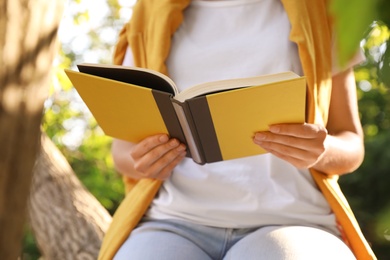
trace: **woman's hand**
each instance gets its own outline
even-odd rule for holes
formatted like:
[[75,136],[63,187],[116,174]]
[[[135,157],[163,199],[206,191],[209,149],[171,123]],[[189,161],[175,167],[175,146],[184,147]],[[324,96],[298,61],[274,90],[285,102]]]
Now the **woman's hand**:
[[170,177],[171,174],[174,167],[180,163],[186,154],[186,149],[185,145],[180,143],[177,139],[172,138],[170,139],[165,133],[160,135],[155,135],[147,138],[136,144],[118,140],[114,140],[112,150],[114,161],[117,169],[123,174],[134,179],[151,178],[164,180]]
[[326,128],[320,125],[310,124],[279,124],[269,126],[269,131],[256,133],[253,140],[258,145],[267,151],[280,158],[283,159],[298,168],[309,168],[316,164],[326,150],[325,141],[327,136],[327,132]]
[[348,69],[333,76],[331,98],[326,129],[322,126],[313,124],[281,124],[270,126],[269,132],[260,132],[255,134],[254,142],[274,155],[287,161],[299,168],[313,168],[326,174],[331,175],[337,175],[349,173],[357,169],[362,162],[364,157],[364,151],[363,132],[359,117],[357,102],[356,87],[353,69]]

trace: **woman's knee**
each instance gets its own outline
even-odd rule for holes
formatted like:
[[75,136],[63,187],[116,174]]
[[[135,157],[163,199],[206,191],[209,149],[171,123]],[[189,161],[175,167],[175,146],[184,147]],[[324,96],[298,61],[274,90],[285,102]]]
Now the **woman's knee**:
[[276,259],[298,259],[302,260],[309,259],[340,259],[347,260],[355,258],[349,248],[336,236],[328,232],[318,228],[297,226],[268,226],[261,228],[240,240],[232,247],[226,255],[225,259],[265,259],[269,260]]

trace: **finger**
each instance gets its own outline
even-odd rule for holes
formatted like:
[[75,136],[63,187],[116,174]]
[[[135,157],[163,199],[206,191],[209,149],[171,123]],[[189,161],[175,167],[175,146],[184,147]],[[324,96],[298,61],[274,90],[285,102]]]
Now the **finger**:
[[325,127],[320,125],[314,124],[309,124],[306,123],[302,124],[285,124],[271,125],[268,130],[272,133],[282,135],[286,135],[293,136],[301,138],[315,138],[327,135],[327,131]]
[[295,137],[274,134],[270,132],[262,132],[260,133],[256,133],[254,138],[254,142],[257,144],[262,146],[267,145],[267,147],[271,146],[272,144],[273,143],[278,144],[282,144],[288,146],[296,147],[299,148],[304,149],[306,145],[305,139],[299,139]]
[[182,144],[176,139],[171,139],[166,143],[164,143],[159,145],[155,147],[142,157],[142,161],[143,160],[150,162],[150,164],[152,164],[159,160],[164,159],[164,157],[170,156],[174,156],[182,152],[185,148],[184,144]]
[[184,158],[186,154],[185,149],[182,149],[183,146],[179,146],[178,149],[173,149],[168,152],[162,156],[142,172],[144,177],[154,178],[159,179],[166,179],[170,174],[174,167]]
[[155,147],[143,156],[137,159],[134,164],[134,168],[138,171],[142,173],[146,177],[152,177],[157,175],[159,171],[160,171],[176,157],[185,151],[186,148],[184,144],[180,144],[180,142],[176,139],[172,139],[167,142]]
[[291,164],[297,168],[301,169],[305,169],[309,168],[315,164],[316,160],[314,161],[310,161],[310,162],[304,159],[300,158],[293,157],[285,154],[279,153],[276,151],[271,151],[272,154],[281,159],[286,161]]
[[300,162],[299,165],[304,165],[302,164],[308,165],[314,163],[318,158],[321,153],[319,152],[314,152],[309,150],[296,148],[298,147],[287,146],[283,144],[275,143],[265,142],[260,146],[263,148],[267,151],[279,157],[280,158],[288,160],[290,162],[294,161],[295,162]]
[[263,147],[266,145],[270,148],[277,145],[277,144],[282,145],[287,147],[291,147],[315,153],[322,153],[325,149],[324,139],[323,137],[315,139],[315,138],[311,139],[294,137],[291,136],[279,135],[268,132],[263,132],[261,133],[256,133],[254,138],[254,142],[259,145]]
[[325,148],[324,146],[324,142],[327,136],[327,132],[325,128],[319,125],[307,124],[283,124],[279,125],[275,125],[271,126],[269,132],[260,132],[255,134],[254,138],[254,142],[259,145],[262,145],[262,142],[270,142],[282,144],[289,146],[295,147],[304,150],[308,150],[313,151],[316,153],[322,153]]
[[136,145],[132,151],[131,156],[135,159],[142,157],[153,149],[162,144],[164,144],[168,142],[169,141],[169,137],[165,134],[160,134],[162,135],[156,135],[148,137],[144,139]]
[[160,171],[155,177],[157,179],[164,180],[168,179],[171,175],[174,168],[183,160],[186,155],[186,152],[182,152],[184,153],[178,155],[178,156],[162,169]]

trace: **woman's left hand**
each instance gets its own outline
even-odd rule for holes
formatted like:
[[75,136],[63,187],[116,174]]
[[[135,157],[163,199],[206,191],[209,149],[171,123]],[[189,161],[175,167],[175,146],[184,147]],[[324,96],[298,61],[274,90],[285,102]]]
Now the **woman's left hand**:
[[269,131],[261,132],[256,133],[253,139],[254,143],[258,145],[267,151],[280,158],[283,159],[298,168],[309,168],[316,164],[323,154],[326,148],[325,141],[328,133],[325,127],[319,125],[306,123],[304,124],[284,124],[272,125],[269,127]]

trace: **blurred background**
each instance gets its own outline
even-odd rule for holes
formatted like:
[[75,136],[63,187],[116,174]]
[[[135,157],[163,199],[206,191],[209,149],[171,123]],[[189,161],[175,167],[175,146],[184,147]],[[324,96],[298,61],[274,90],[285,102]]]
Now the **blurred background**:
[[[105,136],[81,100],[63,72],[65,68],[75,68],[75,64],[84,62],[95,63],[112,63],[111,58],[118,34],[124,23],[129,20],[135,0],[68,0],[59,33],[60,49],[55,61],[49,98],[45,102],[43,129],[67,159],[77,176],[86,187],[112,215],[123,197],[124,191],[120,176],[115,172],[110,154],[111,138]],[[379,259],[389,259],[390,251],[390,83],[389,63],[389,42],[390,32],[387,18],[377,10],[367,8],[362,0],[352,2],[355,6],[360,4],[360,9],[354,9],[342,14],[351,27],[350,21],[357,21],[356,15],[363,15],[366,20],[361,26],[361,33],[347,39],[344,47],[349,51],[355,43],[360,45],[366,56],[366,61],[355,68],[361,120],[365,131],[366,156],[363,165],[353,174],[341,177],[340,183],[368,241]],[[37,259],[41,257],[31,228],[27,223],[23,244],[22,259]],[[334,7],[335,12],[347,9],[340,4]],[[347,22],[340,26],[347,26]],[[385,9],[390,14],[390,9]]]

